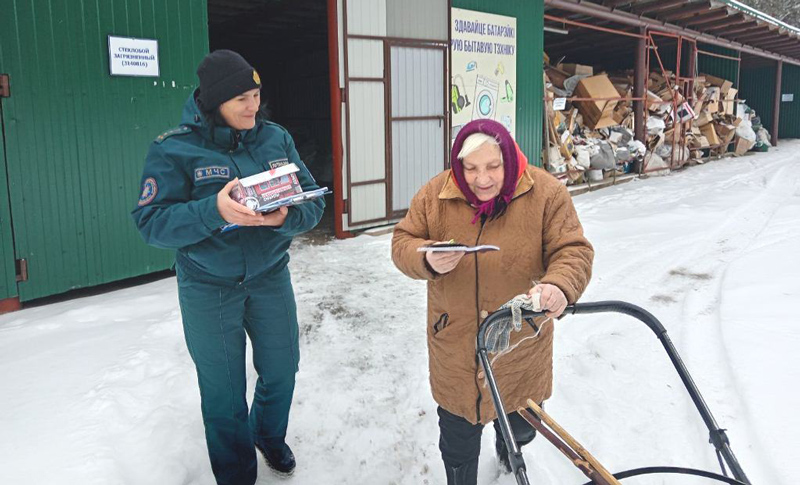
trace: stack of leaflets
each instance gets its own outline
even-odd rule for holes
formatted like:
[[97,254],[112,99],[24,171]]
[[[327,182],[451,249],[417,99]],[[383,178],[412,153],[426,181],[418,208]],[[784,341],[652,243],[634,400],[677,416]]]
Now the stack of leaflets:
[[[290,163],[240,180],[230,193],[231,198],[254,211],[264,213],[268,213],[276,210],[281,207],[297,205],[323,196],[332,192],[325,187],[306,192],[303,191],[296,174],[299,170],[296,164]],[[222,227],[222,232],[238,227],[236,224],[228,224]]]

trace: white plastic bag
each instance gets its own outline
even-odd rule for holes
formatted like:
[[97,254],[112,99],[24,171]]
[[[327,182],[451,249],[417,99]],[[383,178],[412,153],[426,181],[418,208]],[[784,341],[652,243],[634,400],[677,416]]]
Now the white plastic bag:
[[651,117],[653,116],[647,118],[647,130],[648,134],[654,136],[663,133],[665,126],[665,122],[661,119],[657,117]]
[[591,162],[591,157],[589,148],[583,146],[575,145],[576,160],[577,164],[585,169],[590,168]]
[[745,139],[753,143],[757,142],[757,137],[755,132],[752,128],[752,124],[750,120],[743,120],[736,128],[736,135],[741,138]]

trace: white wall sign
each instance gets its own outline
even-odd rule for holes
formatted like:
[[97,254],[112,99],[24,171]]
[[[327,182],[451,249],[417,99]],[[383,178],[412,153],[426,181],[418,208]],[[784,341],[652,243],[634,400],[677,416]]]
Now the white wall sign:
[[782,94],[781,101],[784,102],[793,102],[793,93],[789,94]]
[[109,34],[108,39],[110,74],[120,76],[136,76],[159,77],[158,40],[140,39],[110,36]]
[[491,119],[502,123],[513,137],[515,133],[516,91],[516,45],[517,31],[516,18],[455,8],[451,10],[452,21],[451,30],[451,59],[452,71],[450,101],[452,126],[451,142],[462,126],[475,119]]

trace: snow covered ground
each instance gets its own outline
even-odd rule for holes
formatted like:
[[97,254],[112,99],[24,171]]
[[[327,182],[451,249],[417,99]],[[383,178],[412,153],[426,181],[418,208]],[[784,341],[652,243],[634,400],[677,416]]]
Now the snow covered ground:
[[[622,299],[649,309],[666,327],[720,425],[728,429],[733,449],[754,484],[791,484],[800,475],[796,439],[799,430],[800,334],[800,142],[787,142],[769,153],[718,161],[667,176],[638,181],[576,197],[575,202],[588,236],[596,248],[595,276],[582,301]],[[0,484],[213,484],[206,453],[195,373],[183,340],[174,278],[141,286],[0,316]],[[289,434],[299,465],[291,484],[445,484],[437,443],[438,433],[435,406],[429,393],[425,341],[425,283],[406,279],[390,263],[390,236],[364,236],[317,246],[300,240],[292,249],[292,268],[302,327],[302,360]],[[701,420],[656,338],[642,323],[620,314],[573,316],[557,322],[555,396],[547,403],[548,412],[612,471],[652,465],[681,465],[717,471],[716,459]],[[524,449],[532,484],[584,484],[584,477],[542,438]],[[479,484],[513,485],[513,477],[498,474],[492,449],[493,431],[485,430]],[[625,479],[624,483],[708,484],[713,482],[679,478]],[[282,483],[260,464],[259,484]],[[249,371],[251,392],[256,373]]]

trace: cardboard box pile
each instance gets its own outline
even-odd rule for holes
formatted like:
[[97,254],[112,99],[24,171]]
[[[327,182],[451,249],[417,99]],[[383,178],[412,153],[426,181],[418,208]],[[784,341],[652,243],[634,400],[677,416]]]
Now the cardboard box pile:
[[614,118],[614,111],[620,101],[607,98],[619,98],[620,96],[615,87],[605,74],[595,76],[587,77],[579,81],[574,92],[575,97],[597,99],[597,101],[576,101],[577,108],[583,117],[584,124],[591,130],[602,128],[619,124]]
[[644,144],[633,140],[632,109],[630,98],[632,87],[632,72],[612,76],[606,72],[595,75],[594,67],[572,63],[561,63],[556,66],[549,65],[545,55],[544,73],[547,118],[546,123],[546,146],[543,151],[545,166],[565,183],[569,184],[593,181],[631,171],[634,163],[641,161],[645,153]]
[[596,67],[572,63],[549,64],[549,58],[545,55],[544,75],[546,103],[546,145],[543,151],[545,166],[567,184],[582,182],[587,179],[596,180],[601,170],[604,175],[628,172],[643,165],[649,170],[662,168],[666,171],[688,164],[701,163],[705,158],[728,153],[743,154],[759,143],[765,151],[769,136],[752,110],[739,100],[732,81],[705,74],[693,78],[691,95],[684,96],[677,87],[674,73],[668,71],[648,73],[646,106],[647,111],[646,144],[633,139],[633,71],[615,72],[600,72]]
[[[692,158],[696,161],[704,156],[721,155],[731,152],[740,155],[753,148],[756,142],[755,131],[764,132],[757,137],[768,136],[754,112],[738,100],[738,90],[734,88],[732,81],[707,74],[702,74],[694,79],[694,109],[698,117],[693,121],[691,133],[686,137],[690,147],[701,147],[708,150],[708,155],[693,153]],[[739,111],[736,105],[740,105],[745,108]],[[699,135],[695,128],[699,128]]]

